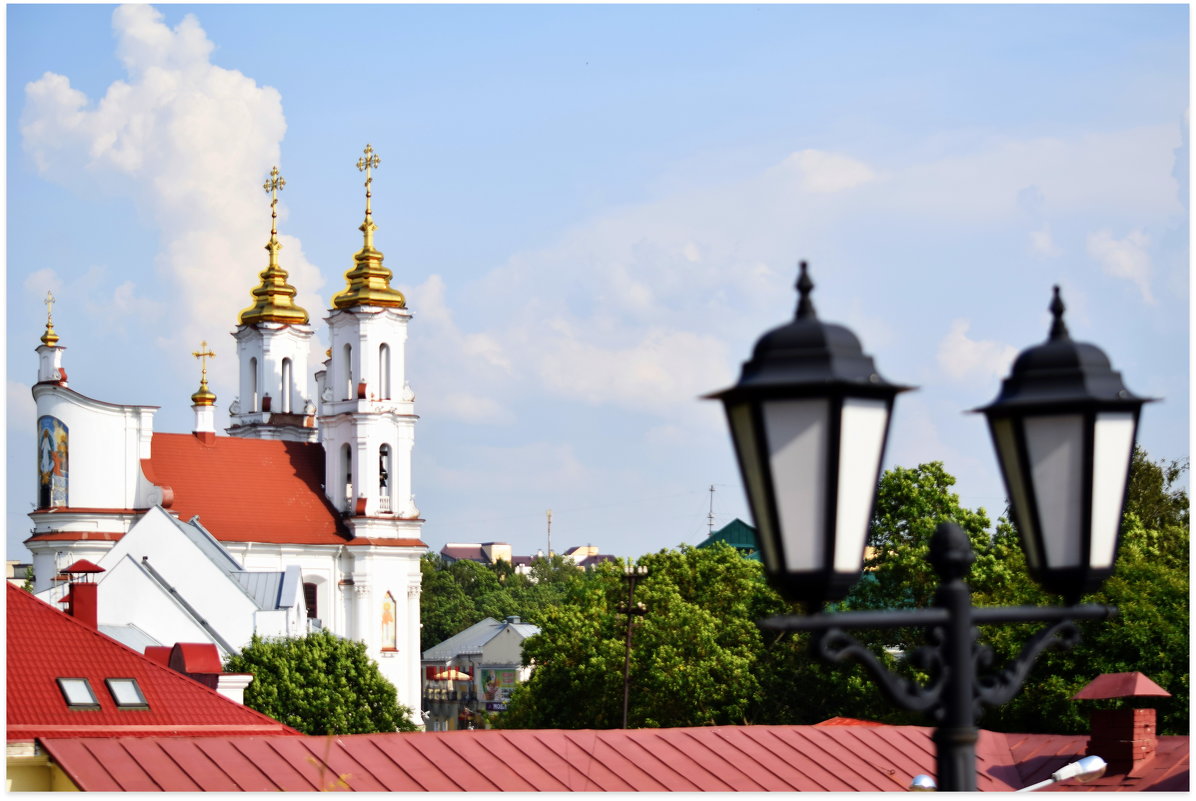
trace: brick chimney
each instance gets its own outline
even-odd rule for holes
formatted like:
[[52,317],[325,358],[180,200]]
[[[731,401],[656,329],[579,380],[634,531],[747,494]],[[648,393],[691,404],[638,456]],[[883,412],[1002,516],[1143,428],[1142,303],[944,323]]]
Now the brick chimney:
[[98,586],[93,580],[96,573],[104,572],[104,569],[87,560],[79,560],[60,572],[70,576],[68,614],[94,629],[98,629]]
[[[1090,715],[1091,731],[1086,754],[1101,756],[1115,771],[1119,768],[1127,772],[1136,764],[1152,757],[1158,747],[1157,728],[1157,713],[1154,708],[1127,708],[1093,710]],[[1101,675],[1072,697],[1077,700],[1095,700],[1124,698],[1169,697],[1169,693],[1140,672]]]

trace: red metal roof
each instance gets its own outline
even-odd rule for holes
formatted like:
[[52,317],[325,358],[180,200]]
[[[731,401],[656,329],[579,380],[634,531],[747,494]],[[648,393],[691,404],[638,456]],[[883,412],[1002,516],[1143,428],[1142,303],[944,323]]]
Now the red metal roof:
[[348,536],[340,515],[323,495],[324,453],[321,444],[225,437],[216,437],[211,444],[205,444],[193,435],[154,433],[151,444],[152,458],[141,463],[149,481],[173,491],[172,511],[185,521],[198,514],[202,525],[220,541],[305,544],[346,544]]
[[[1190,738],[1186,736],[1159,736],[1155,753],[1151,757],[1131,765],[1124,763],[1111,763],[1104,776],[1083,784],[1071,781],[1043,788],[1054,791],[1188,791],[1190,779]],[[1016,763],[1023,766],[1023,779],[1026,786],[1048,779],[1055,770],[1084,756],[1089,737],[1084,735],[1004,734]]]
[[[10,584],[7,589],[6,674],[7,739],[12,740],[28,739],[130,736],[137,737],[188,735],[246,734],[298,735],[294,730],[266,716],[234,702],[176,672],[153,661]],[[135,678],[150,708],[118,708],[104,683],[107,678]],[[57,678],[87,678],[100,709],[71,709],[58,688]]]
[[1129,697],[1170,697],[1171,694],[1141,672],[1101,674],[1072,697],[1076,700],[1093,700]]
[[68,567],[62,569],[59,571],[66,574],[81,573],[94,573],[105,572],[105,570],[92,562],[84,559],[80,559],[73,563]]
[[[919,727],[728,726],[724,727],[622,730],[500,730],[312,737],[124,738],[50,741],[44,744],[51,757],[81,789],[91,791],[320,791],[567,791],[905,791],[914,775],[935,772],[931,729]],[[1018,739],[1022,750],[1038,735],[1011,735],[982,731],[977,746],[980,791],[1008,791],[1028,786],[1082,755],[1083,738],[1046,738],[1049,743],[1021,756],[1010,748],[1010,738]],[[1057,789],[1139,790],[1164,788],[1111,777],[1099,787],[1066,783]],[[1173,738],[1186,752],[1171,774],[1187,786],[1186,737]]]

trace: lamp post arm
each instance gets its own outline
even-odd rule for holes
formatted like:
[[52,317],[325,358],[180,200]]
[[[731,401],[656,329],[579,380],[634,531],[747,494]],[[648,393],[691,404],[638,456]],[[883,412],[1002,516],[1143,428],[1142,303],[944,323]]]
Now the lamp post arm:
[[812,645],[823,659],[840,663],[850,658],[859,661],[876,681],[884,695],[893,703],[909,711],[924,712],[934,708],[939,702],[942,686],[941,680],[937,678],[924,688],[912,680],[892,673],[882,664],[873,651],[845,632],[836,628],[829,628],[820,631],[815,637]]
[[977,683],[977,700],[989,706],[1002,705],[1011,700],[1022,687],[1033,664],[1041,653],[1048,648],[1055,647],[1066,650],[1075,646],[1081,639],[1078,628],[1070,620],[1061,620],[1037,632],[1024,646],[1018,657],[1004,667],[999,674],[979,677]]

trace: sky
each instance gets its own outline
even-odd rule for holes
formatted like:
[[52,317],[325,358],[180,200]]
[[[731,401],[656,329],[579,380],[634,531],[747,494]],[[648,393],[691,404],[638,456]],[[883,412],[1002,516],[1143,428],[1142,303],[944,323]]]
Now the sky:
[[208,365],[221,430],[235,394],[232,330],[267,259],[271,207],[261,185],[275,164],[287,182],[279,197],[280,259],[327,348],[323,318],[360,244],[364,179],[354,166],[368,142],[382,158],[372,183],[376,242],[412,310],[407,369],[419,416],[412,475],[426,543],[509,541],[518,555],[547,548],[546,510],[552,509],[552,548],[588,545],[625,557],[696,542],[736,517],[751,521],[721,408],[699,396],[731,385],[760,334],[793,318],[798,261],[809,261],[819,318],[851,327],[886,379],[919,388],[897,398],[885,465],[943,461],[965,506],[1001,514],[1006,501],[983,416],[964,413],[994,399],[1016,353],[1047,338],[1051,285],[1060,284],[1073,338],[1101,346],[1134,393],[1164,400],[1145,407],[1138,440],[1154,459],[1186,459],[1189,452],[1189,9],[1183,5],[161,5],[7,5],[7,555],[24,561],[35,487],[34,406],[31,396],[48,291],[72,389],[111,403],[156,405],[155,431],[190,432],[202,340],[218,355]]

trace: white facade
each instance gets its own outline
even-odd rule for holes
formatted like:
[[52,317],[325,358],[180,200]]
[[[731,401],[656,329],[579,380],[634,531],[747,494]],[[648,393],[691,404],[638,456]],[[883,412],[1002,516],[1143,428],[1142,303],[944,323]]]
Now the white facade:
[[[418,711],[420,700],[419,645],[420,559],[426,551],[413,492],[414,396],[407,383],[405,350],[410,313],[373,243],[368,174],[364,243],[326,319],[332,346],[327,370],[311,376],[308,357],[315,335],[277,258],[281,246],[272,226],[268,264],[233,334],[239,366],[237,398],[229,407],[232,438],[295,441],[324,449],[324,488],[311,490],[312,480],[297,491],[322,492],[340,514],[292,543],[283,535],[263,536],[227,517],[230,504],[246,517],[286,505],[286,498],[240,497],[233,488],[212,499],[191,487],[191,509],[224,510],[223,528],[211,522],[224,552],[215,556],[200,527],[172,519],[173,490],[155,485],[152,447],[154,407],[109,404],[83,397],[66,386],[61,347],[49,318],[38,352],[38,383],[33,390],[45,453],[39,452],[39,502],[29,546],[34,556],[37,591],[48,591],[58,570],[81,557],[109,569],[100,592],[100,618],[111,625],[132,625],[165,643],[188,639],[215,642],[223,650],[240,648],[253,634],[294,634],[314,624],[360,642],[398,691],[398,702]],[[231,560],[250,573],[296,573],[298,604],[270,610],[238,588],[243,582],[223,560]],[[215,397],[204,378],[194,404],[196,438],[214,452],[242,454],[228,468],[250,463],[253,454],[214,435]],[[322,501],[302,519],[310,523],[329,511]],[[175,589],[168,603],[160,597],[164,582]],[[363,165],[379,166],[369,147]],[[288,519],[280,512],[264,523],[281,524]],[[308,394],[314,377],[319,404]],[[319,470],[309,451],[303,464]],[[275,464],[293,478],[292,464]]]

